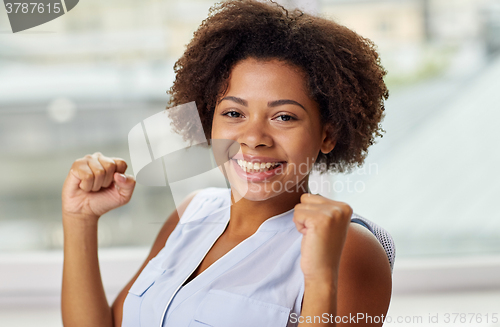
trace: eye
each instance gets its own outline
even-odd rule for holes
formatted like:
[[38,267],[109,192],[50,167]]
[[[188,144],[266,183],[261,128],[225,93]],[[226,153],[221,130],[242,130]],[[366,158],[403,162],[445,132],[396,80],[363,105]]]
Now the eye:
[[240,118],[242,116],[239,112],[232,110],[230,111],[228,111],[222,114],[224,116],[226,116],[232,118]]
[[275,118],[279,121],[287,122],[288,121],[296,120],[296,118],[286,114],[282,114],[276,117],[278,118]]

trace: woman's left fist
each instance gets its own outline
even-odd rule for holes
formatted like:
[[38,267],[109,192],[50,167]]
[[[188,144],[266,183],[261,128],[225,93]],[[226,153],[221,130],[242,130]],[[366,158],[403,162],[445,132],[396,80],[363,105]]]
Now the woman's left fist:
[[301,267],[306,281],[320,281],[326,278],[333,278],[337,277],[340,262],[340,258],[345,241],[352,213],[352,208],[346,203],[331,200],[319,195],[304,193],[300,199],[300,203],[295,206],[294,215],[293,219],[297,229],[303,236],[301,247]]

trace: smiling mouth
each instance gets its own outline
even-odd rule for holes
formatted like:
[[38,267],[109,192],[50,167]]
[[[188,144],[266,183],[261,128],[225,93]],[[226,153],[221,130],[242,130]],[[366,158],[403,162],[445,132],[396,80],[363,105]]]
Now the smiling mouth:
[[249,173],[260,173],[270,171],[275,169],[282,165],[285,162],[250,162],[240,159],[231,159],[233,160],[239,165],[244,172]]

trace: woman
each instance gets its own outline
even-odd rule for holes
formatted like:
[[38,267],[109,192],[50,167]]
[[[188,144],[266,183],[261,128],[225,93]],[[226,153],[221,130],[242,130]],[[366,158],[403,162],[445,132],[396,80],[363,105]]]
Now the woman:
[[[123,160],[96,153],[75,161],[63,186],[64,266],[62,300],[62,313],[65,326],[331,326],[335,324],[381,326],[389,305],[391,293],[391,268],[383,248],[371,232],[359,224],[350,224],[353,209],[347,204],[307,193],[308,174],[314,168],[322,172],[342,172],[362,163],[369,147],[381,131],[379,124],[383,116],[383,101],[389,95],[382,78],[385,74],[372,43],[344,27],[333,22],[296,11],[290,13],[275,4],[246,0],[225,2],[214,6],[175,66],[176,78],[170,92],[172,106],[195,100],[207,139],[222,139],[236,141],[241,150],[224,165],[231,190],[211,188],[194,193],[167,219],[141,269],[124,288],[110,309],[104,293],[97,260],[97,221],[102,214],[130,201],[135,182],[132,176],[124,175],[127,165]],[[191,135],[187,117],[176,117],[176,127],[188,140]]]

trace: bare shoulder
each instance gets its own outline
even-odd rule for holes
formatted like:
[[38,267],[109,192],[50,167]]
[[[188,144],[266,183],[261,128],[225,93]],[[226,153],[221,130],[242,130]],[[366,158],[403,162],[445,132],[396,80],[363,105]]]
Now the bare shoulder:
[[[341,258],[339,274],[338,307],[338,315],[345,315],[362,313],[374,316],[386,315],[389,306],[392,290],[392,281],[391,270],[387,256],[382,246],[373,234],[365,227],[355,223],[351,223],[349,227],[347,236]],[[383,324],[373,324],[373,326],[380,326]]]
[[[391,271],[387,255],[384,249],[376,237],[365,227],[356,223],[351,223],[349,227],[346,240],[342,254],[341,263],[341,268],[347,269],[351,270],[349,274],[358,273],[362,273],[368,268],[378,268],[377,271],[384,275],[391,275]],[[352,268],[358,268],[353,271]],[[371,275],[375,274],[371,271]]]

